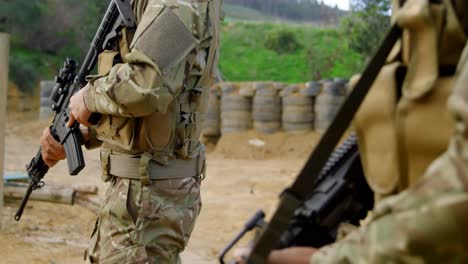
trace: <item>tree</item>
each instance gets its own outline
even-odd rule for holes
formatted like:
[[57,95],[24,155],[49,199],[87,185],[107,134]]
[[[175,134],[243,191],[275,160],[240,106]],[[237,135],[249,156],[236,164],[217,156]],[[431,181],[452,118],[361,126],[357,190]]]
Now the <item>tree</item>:
[[347,17],[343,18],[341,25],[345,35],[349,39],[350,47],[360,53],[367,57],[371,56],[380,43],[390,25],[390,20],[389,11],[391,7],[391,0],[351,0],[351,8],[352,12]]
[[73,0],[0,0],[0,30],[10,33],[12,37],[12,58],[10,62],[10,77],[19,87],[23,92],[32,92],[40,78],[47,78],[56,73],[61,64],[50,59],[57,58],[60,63],[66,57],[71,57],[80,61],[84,55],[104,13],[110,0],[83,0],[79,1]]
[[262,0],[224,0],[225,4],[239,5],[251,8],[262,12],[266,14],[294,21],[303,21],[334,22],[338,20],[338,18],[345,14],[345,12],[335,8],[325,5],[322,0],[321,2],[314,0]]

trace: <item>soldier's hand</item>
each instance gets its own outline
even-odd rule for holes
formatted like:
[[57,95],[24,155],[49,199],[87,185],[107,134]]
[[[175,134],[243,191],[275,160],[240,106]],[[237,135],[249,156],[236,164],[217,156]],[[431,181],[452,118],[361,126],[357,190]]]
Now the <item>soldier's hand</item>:
[[[40,139],[41,145],[42,156],[44,161],[48,167],[52,167],[56,165],[59,161],[65,159],[66,157],[65,151],[63,146],[59,142],[55,140],[50,131],[50,127],[43,130],[43,134]],[[84,143],[88,142],[90,138],[89,128],[82,125],[80,125],[80,129]]]
[[50,128],[46,128],[45,130],[44,128],[43,134],[40,139],[43,160],[46,164],[48,167],[52,167],[56,165],[59,161],[65,159],[66,157],[65,153],[64,148],[60,143],[55,140],[50,131]]
[[84,102],[84,94],[87,88],[85,87],[79,91],[74,95],[70,98],[70,105],[69,103],[70,113],[71,117],[67,124],[68,127],[71,127],[76,120],[79,123],[88,127],[92,126],[91,125],[88,121],[92,113],[87,108]]
[[316,248],[306,247],[291,247],[293,248],[288,248],[281,250],[276,250],[271,253],[268,259],[268,264],[287,264],[291,263],[300,264],[309,264],[312,256],[316,251]]
[[[315,252],[316,252],[316,248],[306,247],[292,247],[294,248],[289,248],[281,250],[276,250],[272,251],[268,258],[267,263],[270,264],[287,264],[291,263],[298,264],[310,264],[310,259]],[[234,253],[236,264],[245,264],[247,257],[250,252],[250,248],[240,248],[242,249],[237,249]]]

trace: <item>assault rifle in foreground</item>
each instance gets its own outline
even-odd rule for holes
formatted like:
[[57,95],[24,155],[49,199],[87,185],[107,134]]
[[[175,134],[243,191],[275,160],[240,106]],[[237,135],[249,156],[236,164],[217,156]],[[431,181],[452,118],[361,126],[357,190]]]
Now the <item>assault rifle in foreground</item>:
[[[343,223],[349,223],[355,225],[359,225],[359,221],[365,218],[368,211],[373,208],[373,193],[367,184],[363,173],[355,135],[352,135],[334,151],[319,175],[316,186],[311,187],[313,193],[304,204],[296,210],[287,230],[283,233],[277,246],[278,249],[296,246],[306,246],[318,248],[328,244],[333,243],[336,239],[338,228]],[[238,236],[224,249],[219,258],[220,263],[224,263],[224,256],[237,242],[245,233],[256,227],[261,227],[265,224],[263,220],[264,214],[260,210],[248,222]]]
[[287,230],[281,236],[278,248],[286,248],[296,246],[305,246],[318,248],[336,241],[338,229],[342,223],[347,223],[358,226],[360,221],[365,218],[368,212],[373,209],[374,199],[374,195],[367,183],[363,173],[355,134],[349,138],[339,147],[334,152],[320,174],[317,185],[313,189],[312,195],[301,207],[296,210]]
[[[82,136],[77,122],[70,127],[66,126],[70,118],[69,103],[72,96],[86,85],[86,77],[94,70],[99,55],[104,49],[110,49],[124,26],[132,30],[135,26],[135,21],[129,0],[112,0],[108,8],[92,42],[89,50],[79,70],[77,61],[67,58],[55,79],[56,83],[50,97],[52,104],[52,110],[56,113],[50,128],[51,132],[55,139],[63,145],[66,153],[69,171],[69,175],[77,175],[85,166],[83,154],[81,147],[82,143]],[[30,181],[29,186],[22,201],[20,206],[15,215],[15,220],[19,221],[26,205],[33,190],[43,187],[44,183],[42,180],[49,169],[43,160],[41,147],[36,155],[27,166],[27,171]],[[95,123],[99,120],[99,115],[93,114],[90,121],[91,123]]]

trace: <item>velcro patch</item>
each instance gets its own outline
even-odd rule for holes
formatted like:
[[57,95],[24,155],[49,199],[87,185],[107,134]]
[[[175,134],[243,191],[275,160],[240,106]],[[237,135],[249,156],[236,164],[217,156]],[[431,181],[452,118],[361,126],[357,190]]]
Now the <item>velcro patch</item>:
[[134,47],[152,59],[163,72],[168,68],[175,65],[185,58],[196,45],[198,42],[191,32],[173,11],[166,6],[161,13],[148,26],[148,27],[135,42]]

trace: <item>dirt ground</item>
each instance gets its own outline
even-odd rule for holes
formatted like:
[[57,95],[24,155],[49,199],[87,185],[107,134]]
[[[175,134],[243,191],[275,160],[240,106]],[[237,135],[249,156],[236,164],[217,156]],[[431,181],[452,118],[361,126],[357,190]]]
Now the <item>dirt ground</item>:
[[[183,263],[217,263],[216,258],[219,252],[241,229],[247,219],[260,208],[270,212],[277,200],[278,193],[292,181],[319,138],[315,133],[291,135],[281,133],[269,136],[259,135],[254,132],[225,136],[216,147],[211,146],[208,156],[208,165],[207,176],[203,183],[202,195],[203,199],[203,208],[188,246],[183,255]],[[13,221],[13,216],[19,204],[17,200],[7,200],[2,215],[2,229],[0,233],[0,244],[3,248],[0,252],[0,263],[83,263],[83,253],[95,222],[95,215],[87,209],[79,206],[72,206],[33,201],[29,203],[20,222]],[[24,172],[24,167],[38,150],[38,141],[43,129],[49,123],[45,121],[29,121],[24,118],[10,116],[7,126],[6,145],[6,170],[10,172]],[[98,159],[98,151],[85,151],[86,167],[77,177],[68,176],[66,161],[51,169],[46,177],[46,183],[75,184],[94,184],[99,186],[99,195],[103,195],[107,185],[100,180],[100,165]]]

